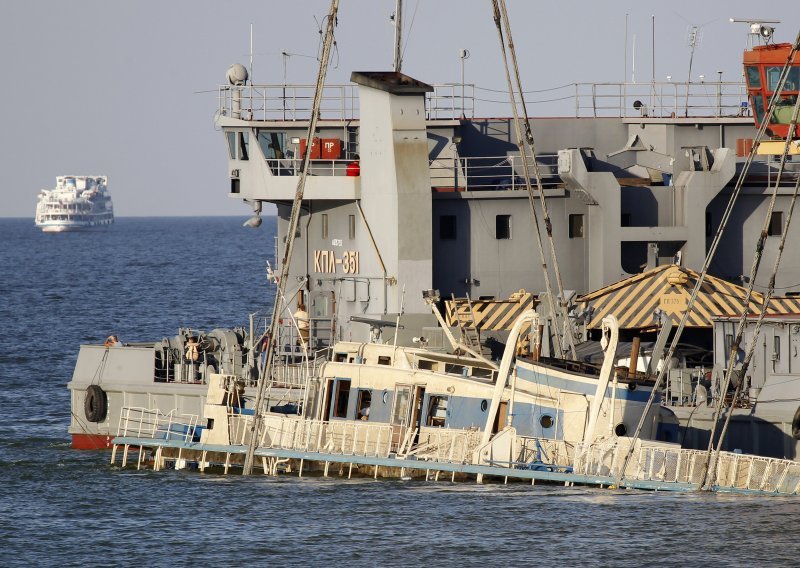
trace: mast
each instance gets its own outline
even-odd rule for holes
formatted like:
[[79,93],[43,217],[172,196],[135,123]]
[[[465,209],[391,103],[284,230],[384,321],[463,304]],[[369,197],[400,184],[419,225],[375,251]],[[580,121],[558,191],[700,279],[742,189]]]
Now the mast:
[[[243,467],[243,475],[250,475],[253,469],[254,453],[258,443],[258,435],[262,418],[262,408],[265,386],[272,371],[275,341],[284,293],[288,279],[290,266],[301,209],[306,179],[311,153],[310,149],[304,154],[290,217],[286,245],[280,267],[280,275],[278,281],[278,291],[275,298],[269,334],[270,340],[268,346],[266,360],[259,381],[255,405],[255,412],[251,428],[250,439]],[[332,0],[327,20],[325,35],[312,108],[312,112],[307,131],[307,140],[313,140],[317,125],[326,75],[330,57],[334,28],[336,26],[339,0]]]
[[401,71],[402,61],[402,0],[396,0],[396,4],[394,16],[394,24],[395,28],[394,41],[394,54],[393,69],[396,73]]
[[[556,324],[558,340],[556,344],[556,353],[559,358],[563,358],[562,334],[567,335],[572,359],[576,358],[574,340],[566,308],[566,299],[552,233],[552,225],[541,180],[541,174],[536,154],[532,129],[527,111],[508,15],[505,0],[492,0],[495,15],[494,16],[503,53],[503,57],[517,137],[517,144],[520,151],[529,203],[534,224],[545,284],[550,301],[552,314]],[[553,263],[560,301],[553,295],[548,266],[540,231],[539,221],[534,205],[533,190],[531,185],[526,144],[530,148],[533,164],[533,169],[546,233],[548,239],[550,256]],[[511,78],[503,35],[504,27],[514,70],[516,89],[519,94],[523,114],[525,130],[524,137],[521,130],[516,101],[515,88]],[[563,328],[559,331],[559,322],[563,323]]]

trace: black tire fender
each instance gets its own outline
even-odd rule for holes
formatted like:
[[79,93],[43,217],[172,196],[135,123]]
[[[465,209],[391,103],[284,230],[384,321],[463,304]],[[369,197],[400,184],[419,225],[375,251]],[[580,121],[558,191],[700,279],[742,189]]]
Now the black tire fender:
[[106,417],[108,408],[107,396],[104,390],[98,385],[90,385],[86,390],[84,405],[84,410],[87,421],[98,423],[103,421]]

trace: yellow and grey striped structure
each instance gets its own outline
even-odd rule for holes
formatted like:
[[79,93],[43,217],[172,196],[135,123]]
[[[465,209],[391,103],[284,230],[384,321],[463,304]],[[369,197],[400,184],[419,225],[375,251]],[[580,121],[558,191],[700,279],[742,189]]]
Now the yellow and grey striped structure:
[[457,298],[446,301],[446,318],[449,326],[458,326],[460,322],[471,322],[469,315],[469,304],[471,303],[476,329],[490,331],[510,330],[516,320],[525,310],[534,308],[538,303],[538,297],[531,293],[524,290],[520,290],[504,300],[472,300],[468,303],[467,298]]
[[[626,329],[645,329],[657,327],[655,312],[660,310],[671,318],[673,324],[677,325],[683,316],[693,289],[699,277],[697,272],[675,265],[665,265],[618,282],[578,298],[583,308],[593,309],[588,328],[599,328],[604,316],[613,315],[617,317],[620,327]],[[742,314],[746,293],[745,288],[712,276],[706,276],[686,325],[695,328],[710,328],[714,317],[738,317]],[[788,297],[773,297],[767,311],[769,315],[785,314],[800,314],[800,298]],[[748,313],[760,313],[764,298],[762,294],[754,292],[749,303]]]

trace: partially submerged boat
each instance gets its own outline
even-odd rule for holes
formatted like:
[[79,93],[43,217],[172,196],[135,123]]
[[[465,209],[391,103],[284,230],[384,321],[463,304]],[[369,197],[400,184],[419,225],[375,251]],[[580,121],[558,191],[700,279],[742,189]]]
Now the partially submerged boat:
[[[493,472],[516,477],[541,465],[551,473],[597,475],[600,483],[663,482],[680,489],[704,485],[712,453],[692,452],[668,444],[685,437],[703,411],[636,407],[673,389],[652,391],[653,373],[608,373],[605,380],[617,383],[597,392],[600,381],[582,362],[564,356],[563,328],[588,315],[574,308],[566,323],[555,311],[578,291],[615,282],[621,274],[674,262],[699,265],[708,240],[754,134],[748,105],[727,105],[721,81],[715,107],[698,115],[690,83],[681,94],[650,84],[650,105],[636,99],[630,112],[625,84],[613,97],[593,90],[589,108],[576,90],[576,109],[591,108],[590,115],[539,123],[548,155],[531,156],[539,170],[534,179],[517,178],[529,155],[508,143],[515,120],[466,118],[464,99],[397,72],[352,74],[353,86],[330,88],[341,93],[324,113],[291,105],[312,99],[271,87],[249,84],[245,67],[233,66],[221,91],[217,121],[229,145],[230,197],[250,202],[255,213],[248,226],[258,226],[263,201],[278,204],[279,235],[276,252],[284,255],[282,283],[297,278],[300,290],[286,295],[309,304],[308,350],[322,355],[298,366],[298,345],[291,335],[249,331],[181,332],[173,341],[108,348],[83,346],[71,385],[73,401],[72,441],[88,435],[85,446],[112,446],[155,448],[154,462],[190,460],[203,467],[222,458],[226,469],[252,449],[273,473],[284,458],[356,464],[421,469],[406,457],[424,455],[429,435],[455,430],[463,451],[458,465],[437,458],[431,471]],[[527,260],[536,228],[519,210],[533,181],[564,221],[553,230],[559,248],[571,256],[565,271],[567,290],[539,295],[543,322],[536,357],[516,360],[511,397],[504,379],[494,379],[481,355],[483,346],[469,341],[473,356],[418,353],[404,346],[423,334],[443,346],[446,325],[437,329],[424,300],[403,290],[443,288],[445,296],[486,295],[479,301],[491,303],[513,291],[543,287],[542,271]],[[341,342],[342,337],[367,338],[355,322],[368,321],[374,338],[403,312],[404,329],[395,327],[396,348]],[[731,461],[739,471],[767,462],[769,471],[783,471],[781,492],[794,492],[790,461],[759,461],[747,456]],[[519,457],[529,438],[556,448],[546,460]],[[486,316],[504,341],[514,319],[503,307]],[[760,469],[749,484],[722,485],[731,489],[773,491]],[[756,185],[772,173],[772,152],[745,181]],[[340,443],[380,450],[380,456],[326,451]],[[377,354],[383,390],[357,352]],[[738,259],[721,259],[720,270],[741,271]],[[307,181],[300,207],[286,204]],[[609,98],[619,103],[614,117],[603,116]],[[796,170],[781,170],[780,184],[797,178]],[[628,469],[635,464],[651,463],[649,474]],[[483,424],[476,408],[498,421]],[[260,402],[256,385],[266,385],[267,397]],[[359,376],[327,376],[326,368]],[[598,148],[584,149],[586,136],[596,140]],[[420,360],[424,368],[404,367],[409,360]],[[737,139],[737,153],[722,143]],[[287,254],[296,239],[300,253]],[[279,352],[272,358],[263,340]],[[366,457],[396,460],[377,464]],[[654,467],[663,462],[686,468]],[[455,442],[440,446],[455,453]],[[685,95],[685,117],[678,112]],[[466,336],[470,326],[457,323]],[[485,232],[485,218],[495,218]],[[459,400],[468,386],[468,401]]]
[[[627,369],[615,367],[618,328],[613,318],[608,318],[605,360],[601,369],[566,369],[567,361],[544,364],[529,356],[514,359],[514,345],[507,346],[500,368],[481,358],[383,344],[342,342],[333,348],[333,360],[321,366],[318,376],[310,376],[301,408],[278,406],[251,408],[242,396],[243,384],[233,375],[211,374],[203,418],[134,407],[124,407],[110,461],[126,466],[135,451],[136,467],[217,469],[227,473],[242,467],[250,446],[265,475],[287,472],[329,475],[331,466],[341,474],[364,476],[461,480],[490,478],[682,491],[701,488],[711,457],[705,452],[681,449],[679,445],[657,440],[664,427],[675,426],[667,409],[646,404],[652,385],[628,377]],[[715,471],[711,489],[733,492],[795,494],[800,488],[800,462],[724,453]],[[625,436],[621,427],[644,418],[646,426],[638,439]],[[632,448],[636,458],[627,463],[625,453]],[[528,311],[518,323],[536,316]]]

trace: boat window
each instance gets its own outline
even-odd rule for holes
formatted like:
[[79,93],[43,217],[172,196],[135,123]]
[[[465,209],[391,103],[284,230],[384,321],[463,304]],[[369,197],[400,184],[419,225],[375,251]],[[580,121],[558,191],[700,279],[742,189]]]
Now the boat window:
[[[773,91],[777,89],[782,69],[780,66],[772,66],[765,69],[767,80],[768,90]],[[800,85],[800,67],[792,67],[789,71],[786,82],[783,91],[796,91]]]
[[365,421],[369,420],[371,405],[371,390],[359,389],[356,410],[357,408],[357,418],[360,420]]
[[511,231],[511,215],[496,215],[496,239],[501,240],[506,240],[511,239],[512,234]]
[[457,237],[457,224],[455,215],[441,215],[439,218],[439,238],[442,240],[455,240]]
[[378,359],[378,364],[381,365],[391,365],[391,357],[387,356],[379,356]]
[[244,161],[249,160],[249,132],[239,132],[239,159]]
[[334,358],[334,362],[346,362],[347,360],[347,353],[335,353]]
[[781,357],[781,340],[780,336],[776,335],[773,338],[773,348],[772,361],[779,361]]
[[328,237],[328,215],[326,214],[322,214],[321,218],[322,230],[321,229],[323,239],[327,239]]
[[614,431],[615,435],[621,437],[626,435],[627,433],[627,426],[623,423],[619,423],[615,426]]
[[411,395],[411,386],[398,386],[396,392],[392,414],[392,424],[397,425],[403,425],[407,424],[409,406]]
[[352,382],[348,379],[337,379],[336,383],[335,400],[333,411],[333,417],[338,418],[346,418],[349,400],[350,383]]
[[783,212],[777,211],[773,211],[771,215],[767,234],[770,236],[781,236],[783,228]]
[[236,133],[231,131],[226,133],[230,159],[236,159]]
[[795,104],[797,100],[796,94],[791,96],[783,96],[776,104],[770,122],[776,124],[790,124],[794,109]]
[[428,415],[426,422],[426,426],[439,427],[444,427],[447,414],[447,409],[449,398],[448,396],[432,395],[429,400]]
[[259,131],[257,135],[258,143],[266,159],[284,159],[285,155],[284,148],[284,134],[280,133],[263,131]]
[[761,82],[759,68],[758,66],[746,66],[746,74],[748,86],[750,88],[761,88]]
[[569,223],[569,238],[583,238],[584,234],[584,226],[583,222],[584,218],[583,214],[570,214],[568,219]]
[[752,96],[751,105],[754,111],[757,124],[763,122],[764,116],[764,110],[765,106],[764,103],[763,96],[757,94]]
[[417,365],[418,369],[423,370],[433,370],[434,365],[433,361],[425,360],[419,360]]
[[543,414],[540,418],[540,423],[543,428],[548,429],[554,426],[554,419],[551,415],[545,414]]
[[349,238],[351,239],[355,239],[356,224],[355,221],[355,215],[349,215]]

